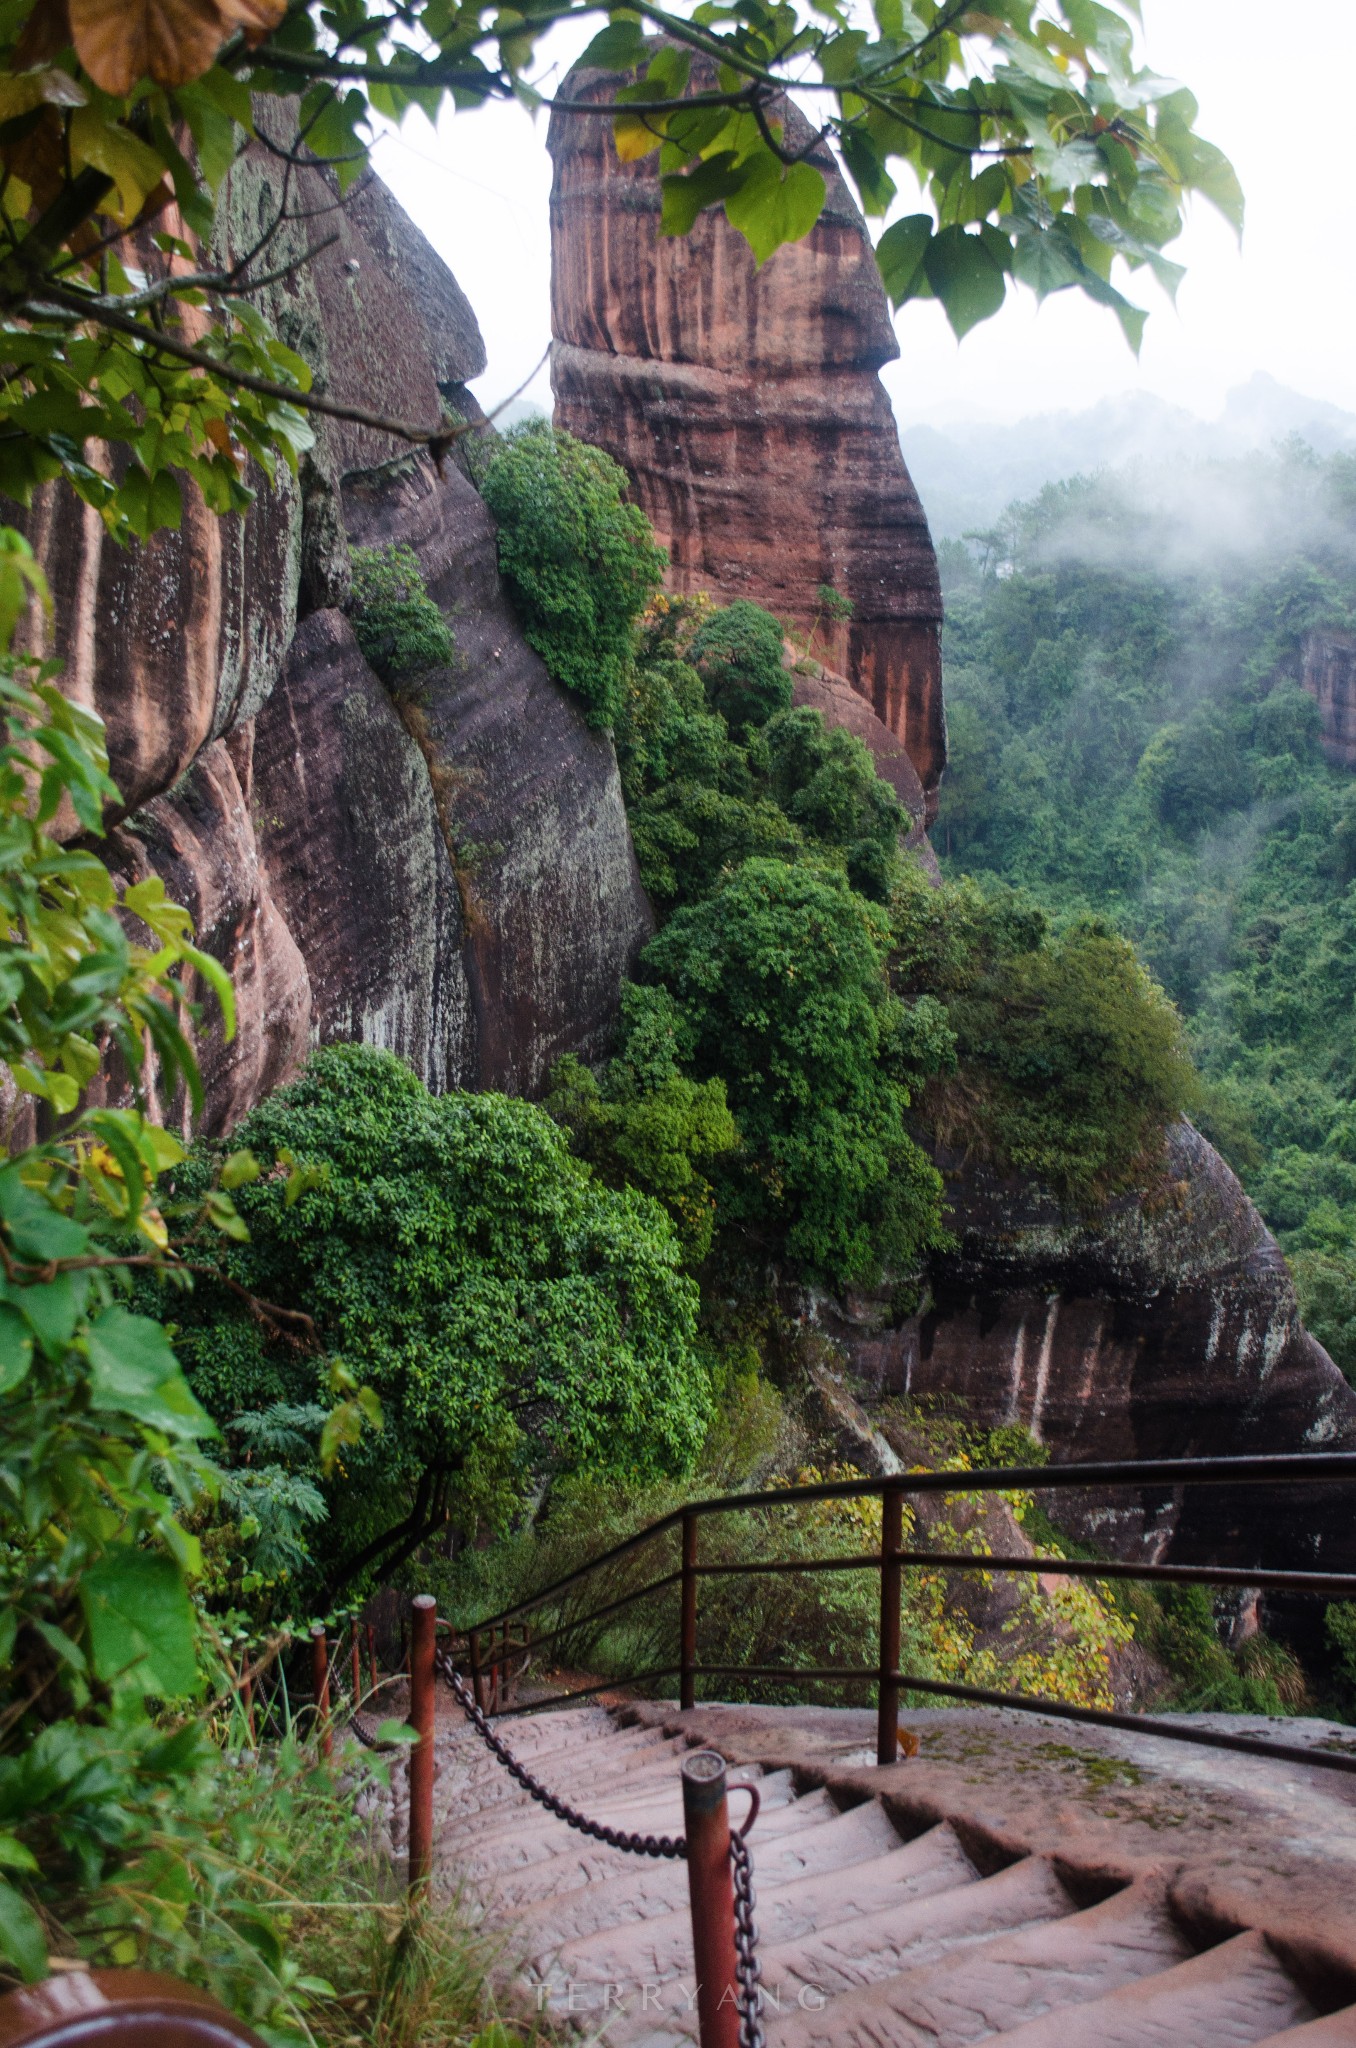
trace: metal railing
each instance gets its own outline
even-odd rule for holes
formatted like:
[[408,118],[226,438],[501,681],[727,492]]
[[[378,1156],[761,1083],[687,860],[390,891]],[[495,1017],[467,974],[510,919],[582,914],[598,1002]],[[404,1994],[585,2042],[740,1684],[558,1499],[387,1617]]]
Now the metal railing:
[[[1190,1724],[1176,1717],[1124,1712],[927,1676],[900,1668],[903,1572],[925,1566],[949,1572],[1041,1574],[1356,1600],[1356,1574],[1272,1568],[1264,1565],[1158,1564],[1045,1555],[1025,1556],[904,1544],[905,1503],[927,1495],[976,1496],[1133,1488],[1157,1493],[1192,1487],[1303,1489],[1356,1481],[1356,1453],[1310,1453],[1209,1459],[1170,1459],[969,1470],[913,1471],[898,1476],[833,1480],[705,1499],[674,1510],[522,1601],[485,1618],[464,1632],[476,1701],[499,1714],[527,1713],[596,1695],[677,1680],[681,1708],[695,1706],[698,1680],[774,1681],[789,1686],[824,1682],[875,1689],[877,1709],[877,1757],[883,1765],[898,1760],[900,1699],[906,1693],[1001,1707],[1342,1771],[1356,1772],[1356,1755]],[[835,1666],[701,1661],[698,1654],[699,1588],[703,1579],[820,1572],[875,1573],[880,1581],[877,1655],[873,1664]],[[507,1677],[543,1652],[672,1589],[676,1602],[677,1661],[632,1671],[516,1705],[507,1698]],[[703,1562],[700,1549],[701,1523],[725,1515],[811,1503],[878,1499],[882,1502],[880,1547],[858,1554]],[[590,1579],[675,1532],[680,1536],[680,1564],[584,1612],[567,1612],[567,1598]],[[555,1609],[556,1626],[533,1629],[532,1622]]]

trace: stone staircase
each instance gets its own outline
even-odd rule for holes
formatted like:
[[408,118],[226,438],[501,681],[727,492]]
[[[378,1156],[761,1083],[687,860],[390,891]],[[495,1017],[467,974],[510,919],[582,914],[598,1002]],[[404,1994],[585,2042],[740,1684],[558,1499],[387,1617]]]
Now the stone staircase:
[[[1356,2048],[1355,1780],[1279,1766],[1191,1751],[1193,1776],[1173,1775],[1179,1759],[1136,1762],[1112,1736],[1073,1749],[1061,1724],[948,1712],[909,1717],[926,1726],[921,1757],[883,1771],[869,1761],[870,1716],[826,1711],[635,1706],[619,1716],[595,1705],[500,1724],[512,1748],[547,1785],[600,1820],[631,1831],[681,1832],[680,1760],[689,1744],[708,1741],[759,1786],[763,1806],[751,1836],[769,2048],[948,2048],[981,2041],[1030,2048]],[[553,2014],[562,2031],[625,2048],[674,2048],[696,2037],[685,1864],[633,1856],[592,1843],[534,1805],[463,1725],[438,1736],[439,1883],[462,1886],[502,1937],[510,2005]]]

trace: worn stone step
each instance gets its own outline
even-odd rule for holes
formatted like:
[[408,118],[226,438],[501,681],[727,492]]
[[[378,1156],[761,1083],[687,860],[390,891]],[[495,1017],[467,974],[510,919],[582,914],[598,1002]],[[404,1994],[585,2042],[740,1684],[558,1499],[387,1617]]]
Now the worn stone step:
[[[1099,2048],[1227,2048],[1255,2048],[1278,2037],[1290,2044],[1293,2030],[1318,2017],[1306,1998],[1283,1968],[1259,1931],[1250,1931],[1234,1937],[1176,1967],[1121,1987],[1079,2008],[1077,2037]],[[1070,2016],[1067,2009],[1053,2009],[1042,2016],[988,2039],[996,2048],[1071,2048]]]
[[833,1997],[823,2007],[783,1998],[781,2015],[768,2012],[768,2048],[961,2048],[1054,2010],[1066,2015],[1066,2046],[1097,2038],[1083,2031],[1077,2009],[1123,1985],[1173,1968],[1192,1954],[1166,1904],[1166,1880],[1142,1879],[1101,1903],[1065,1918],[1001,1935],[867,1987]]
[[1356,2006],[1352,2006],[1318,2020],[1267,2037],[1257,2048],[1352,2048],[1356,2041]]
[[[560,1742],[547,1745],[529,1743],[525,1738],[525,1724],[517,1722],[502,1724],[495,1730],[510,1752],[538,1775],[551,1768],[553,1762],[570,1762],[585,1754],[607,1761],[607,1768],[621,1770],[634,1758],[672,1753],[682,1754],[686,1746],[681,1738],[668,1737],[656,1729],[617,1730],[608,1723],[589,1722]],[[436,1751],[459,1763],[470,1782],[488,1787],[505,1780],[504,1767],[469,1725],[452,1738],[437,1738]]]
[[[827,1869],[815,1853],[813,1875],[806,1875],[800,1856],[789,1866],[793,1874],[783,1878],[786,1862],[778,1859],[773,1838],[759,1848],[754,1871],[760,1937],[774,1941],[830,1924],[839,1913],[867,1910],[952,1884],[974,1881],[978,1874],[948,1827],[941,1826],[905,1845],[885,1855],[864,1859],[848,1855],[846,1869],[829,1858]],[[587,1885],[536,1903],[520,1919],[514,1932],[541,1966],[560,1944],[632,1922],[688,1909],[686,1867],[645,1862],[635,1873],[604,1884]]]
[[895,1909],[916,1899],[978,1882],[980,1875],[949,1826],[944,1823],[879,1857],[855,1860],[849,1868],[824,1875],[816,1859],[812,1872],[780,1884],[765,1874],[761,1857],[755,1861],[754,1874],[760,1941],[767,1947],[824,1931],[846,1917]]
[[[830,1795],[821,1789],[796,1801],[786,1830],[759,1852],[758,1871],[774,1869],[788,1876],[803,1873],[812,1863],[817,1870],[840,1868],[861,1856],[880,1853],[887,1838],[898,1846],[899,1835],[875,1801],[841,1814]],[[684,1870],[682,1862],[641,1858],[592,1843],[571,1830],[561,1854],[539,1862],[493,1873],[481,1882],[496,1907],[506,1915],[537,1902],[608,1882],[632,1880],[637,1870]],[[447,1837],[442,1838],[439,1851],[445,1850]]]
[[[683,1738],[666,1736],[659,1729],[639,1728],[623,1732],[591,1722],[570,1735],[569,1739],[547,1745],[532,1744],[525,1740],[525,1724],[512,1722],[497,1726],[494,1733],[512,1753],[533,1769],[544,1769],[551,1759],[565,1759],[585,1753],[609,1758],[613,1767],[620,1768],[628,1757],[646,1753],[658,1754],[667,1749],[684,1749]],[[467,1760],[472,1776],[491,1781],[503,1768],[479,1734],[468,1725],[451,1740]]]
[[[664,1746],[617,1759],[576,1752],[567,1764],[537,1772],[534,1764],[528,1765],[555,1794],[582,1804],[577,1787],[585,1784],[595,1800],[634,1800],[665,1795],[678,1781],[684,1749]],[[435,1811],[441,1806],[465,1840],[504,1826],[515,1809],[531,1797],[502,1766],[496,1766],[501,1783],[468,1787],[457,1779],[452,1768],[445,1769],[435,1785]]]
[[1077,1907],[1046,1858],[1028,1857],[987,1878],[885,1910],[849,1916],[818,1933],[785,1943],[762,1945],[764,1977],[831,1993],[882,1980],[998,1933],[1037,1923],[1066,1919]]
[[[994,1876],[880,1912],[845,1916],[819,1935],[782,1944],[759,1945],[764,1981],[791,2003],[805,1990],[816,2000],[865,1982],[875,1982],[913,1964],[934,1959],[964,1942],[975,1942],[996,1931],[1070,1914],[1074,1904],[1046,1860],[1029,1858]],[[661,1918],[630,1924],[562,1945],[550,1962],[548,1980],[554,1988],[548,2008],[558,2012],[571,1987],[614,1985],[677,1987],[692,1980],[691,1917],[683,1910]],[[621,2017],[609,2026],[609,2042],[621,2043],[633,2038],[630,2022]]]
[[[570,1799],[580,1783],[587,1783],[601,1794],[631,1796],[648,1788],[662,1789],[677,1781],[683,1751],[662,1749],[618,1761],[615,1765],[588,1752],[576,1753],[567,1761],[537,1769],[530,1761],[526,1767],[551,1791]],[[440,1762],[435,1779],[435,1810],[441,1809],[468,1833],[494,1827],[520,1802],[531,1797],[505,1769],[499,1767],[498,1782],[468,1779],[455,1761]]]

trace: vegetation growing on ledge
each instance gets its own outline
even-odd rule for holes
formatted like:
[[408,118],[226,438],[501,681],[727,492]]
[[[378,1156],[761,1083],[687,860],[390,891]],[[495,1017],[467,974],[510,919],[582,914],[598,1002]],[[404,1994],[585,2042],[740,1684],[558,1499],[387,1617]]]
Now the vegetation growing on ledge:
[[353,579],[348,611],[362,653],[373,670],[394,693],[403,692],[430,670],[448,665],[455,657],[455,643],[440,609],[428,593],[417,554],[404,544],[354,548],[351,552]]
[[1018,895],[964,881],[934,889],[916,869],[902,878],[892,905],[893,974],[900,991],[941,1004],[955,1057],[928,1087],[921,1111],[938,1140],[1040,1182],[1070,1209],[1090,1211],[1110,1196],[1151,1183],[1161,1158],[1163,1130],[1195,1102],[1197,1087],[1179,1016],[1123,937],[1104,922],[1087,918],[1053,932],[1044,914]]
[[678,911],[643,955],[643,970],[668,990],[674,1005],[677,1041],[691,1070],[703,1079],[723,1078],[746,1146],[738,1161],[714,1166],[723,1217],[737,1229],[749,1230],[763,1253],[838,1285],[886,1271],[909,1272],[940,1237],[941,1182],[907,1127],[909,1088],[929,1050],[885,984],[887,925],[835,870],[752,858],[728,875],[711,897]]
[[590,717],[611,722],[641,876],[665,927],[642,958],[647,994],[628,997],[617,1060],[595,1077],[571,1060],[556,1070],[549,1105],[578,1151],[618,1187],[633,1182],[665,1202],[693,1264],[721,1249],[745,1268],[773,1265],[835,1286],[912,1274],[945,1239],[941,1181],[920,1143],[928,1134],[1038,1180],[1070,1209],[1085,1209],[1152,1176],[1164,1130],[1191,1097],[1191,1072],[1174,1012],[1114,930],[1094,923],[1055,935],[1034,907],[972,888],[935,895],[901,853],[908,817],[859,738],[794,705],[781,625],[755,604],[658,595],[661,560],[642,515],[621,500],[622,473],[608,458],[537,421],[510,438],[487,472],[486,496],[500,519],[501,562],[526,628],[558,679],[590,695]]
[[542,658],[554,680],[580,697],[589,723],[596,727],[614,726],[621,713],[631,665],[632,624],[656,590],[667,563],[642,512],[625,501],[626,475],[609,455],[533,419],[510,432],[488,466],[480,490],[498,523],[498,562],[517,609],[525,638]]

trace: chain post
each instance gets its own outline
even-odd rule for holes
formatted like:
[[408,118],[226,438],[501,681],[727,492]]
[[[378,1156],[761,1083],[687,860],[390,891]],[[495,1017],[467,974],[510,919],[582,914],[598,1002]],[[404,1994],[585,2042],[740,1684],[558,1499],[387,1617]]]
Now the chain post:
[[366,1625],[366,1638],[371,1689],[374,1696],[378,1689],[378,1672],[375,1641],[375,1626],[370,1620]]
[[470,1628],[467,1633],[468,1650],[471,1673],[473,1697],[477,1708],[483,1713],[487,1706],[481,1667],[479,1635],[478,1629]]
[[697,1634],[697,1601],[698,1517],[690,1509],[682,1514],[681,1537],[682,1544],[680,1632],[680,1708],[685,1711],[695,1707],[695,1673]]
[[681,1771],[700,2048],[740,2048],[737,1957],[735,1941],[735,1912],[725,1759],[713,1750],[698,1750],[683,1760]]
[[[728,1820],[724,1760],[712,1752],[699,1752],[711,1775],[704,1784],[698,1776],[696,1799],[711,1809],[697,1821],[698,1850],[694,1852],[693,1810],[687,1773],[695,1759],[689,1756],[682,1768],[687,1836],[677,1838],[622,1831],[590,1818],[544,1786],[504,1744],[446,1651],[435,1653],[435,1667],[484,1744],[535,1802],[586,1837],[627,1853],[659,1858],[703,1860],[702,1909],[697,1906],[697,1880],[690,1872],[695,1940],[698,1946],[698,1983],[711,1980],[710,1961],[723,1976],[713,1995],[719,2030],[709,2033],[706,2017],[701,2018],[700,2048],[766,2048],[750,1854],[746,1837],[760,1807],[756,1785],[736,1785],[751,1796],[751,1813],[740,1833],[731,1835]],[[703,1960],[701,1927],[713,1933],[716,1954]]]
[[505,1619],[501,1632],[501,1662],[499,1668],[499,1702],[501,1710],[508,1704],[509,1694],[509,1677],[510,1627],[509,1621]]
[[312,1672],[317,1731],[322,1755],[328,1760],[333,1754],[333,1731],[330,1713],[330,1693],[328,1647],[324,1623],[317,1623],[312,1630]]
[[892,1765],[898,1758],[899,1683],[895,1675],[900,1667],[902,1570],[898,1555],[903,1539],[903,1488],[890,1486],[882,1495],[877,1750],[878,1765]]
[[411,1654],[410,1721],[417,1738],[410,1751],[409,1770],[408,1882],[411,1895],[426,1888],[432,1872],[435,1696],[436,1604],[432,1595],[416,1595],[411,1604]]

